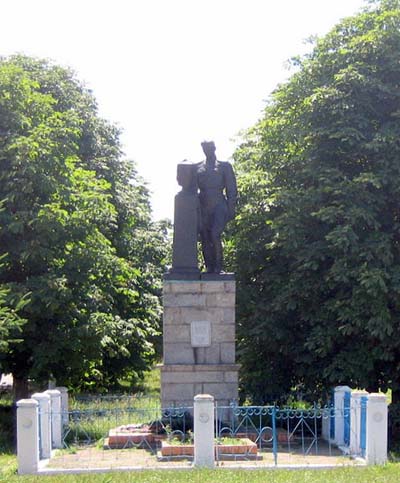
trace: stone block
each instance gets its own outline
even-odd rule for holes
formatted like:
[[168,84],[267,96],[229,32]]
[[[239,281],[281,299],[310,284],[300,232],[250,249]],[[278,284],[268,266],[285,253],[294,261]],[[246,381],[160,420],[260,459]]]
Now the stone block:
[[223,342],[230,342],[234,343],[235,339],[235,326],[232,324],[212,324],[212,332],[211,339],[213,344]]
[[238,372],[236,371],[228,371],[224,373],[224,380],[225,382],[238,383]]
[[164,373],[173,372],[193,372],[196,366],[192,364],[171,364],[167,365],[161,364],[157,366],[160,370],[162,376]]
[[195,347],[194,350],[195,364],[204,364],[206,363],[205,348],[203,347]]
[[194,281],[187,281],[183,282],[172,282],[171,285],[171,292],[176,293],[198,294],[202,291],[201,290],[200,282]]
[[235,307],[235,302],[236,300],[235,293],[220,293],[216,294],[216,303],[218,307]]
[[227,400],[238,399],[238,392],[237,383],[204,383],[203,388],[205,393],[213,395],[216,400],[227,399]]
[[163,332],[163,339],[165,343],[172,342],[170,343],[177,342],[181,342],[190,343],[190,326],[186,324],[187,325],[182,325],[175,324],[173,325],[165,325]]
[[164,341],[163,349],[164,349],[163,355],[164,363],[167,364],[194,364],[194,351],[190,344],[180,343],[172,343]]
[[192,383],[193,381],[193,373],[191,372],[181,372],[175,371],[177,372],[168,372],[162,375],[162,382],[165,386],[165,384],[178,383]]
[[165,282],[164,280],[163,287],[163,294],[171,293],[172,291],[172,286],[171,282]]
[[206,382],[212,383],[217,382],[224,382],[224,373],[217,371],[188,372],[183,372],[177,371],[163,374],[163,383],[187,384],[200,384]]
[[219,344],[217,344],[213,343],[210,347],[205,348],[205,364],[217,364],[221,362],[220,359],[220,349]]
[[193,400],[194,392],[194,384],[184,383],[181,384],[177,383],[164,383],[163,381],[162,388],[162,400],[174,401],[189,400]]
[[[219,405],[228,405],[229,402],[237,398],[238,393],[237,388],[237,375],[240,366],[237,364],[218,364],[186,364],[164,365],[160,366],[161,371],[162,391],[162,407],[175,406],[193,406],[193,397],[197,394],[213,391]],[[174,389],[178,386],[187,386],[183,389],[179,388],[175,394]]]
[[235,294],[233,293],[209,293],[211,294],[206,294],[207,299],[206,300],[206,304],[207,308],[215,307],[219,307],[223,308],[228,307],[235,307]]
[[165,307],[164,310],[163,316],[163,320],[164,324],[181,324],[183,321],[181,311],[182,310],[178,307]]
[[224,282],[216,281],[210,281],[206,282],[201,282],[201,292],[204,293],[209,293],[224,292],[225,290],[225,286]]
[[236,285],[235,281],[224,282],[224,291],[227,293],[235,293],[236,291]]
[[215,293],[211,293],[206,295],[206,307],[209,308],[217,307],[217,300],[216,295]]
[[224,342],[220,344],[220,359],[221,363],[234,363],[235,361],[235,343],[233,342]]
[[168,293],[163,295],[163,303],[164,307],[204,307],[206,303],[206,295],[202,294],[173,293]]
[[208,309],[205,307],[183,307],[181,310],[181,315],[182,321],[189,324],[193,321],[208,321],[212,322],[217,319],[215,319],[216,315],[213,311]]
[[196,365],[194,366],[194,370],[199,372],[204,371],[214,370],[215,371],[224,371],[222,372],[239,370],[240,366],[239,364],[207,364],[205,365]]
[[222,316],[221,320],[225,323],[231,323],[235,324],[235,309],[234,307],[232,308],[226,308],[222,309]]

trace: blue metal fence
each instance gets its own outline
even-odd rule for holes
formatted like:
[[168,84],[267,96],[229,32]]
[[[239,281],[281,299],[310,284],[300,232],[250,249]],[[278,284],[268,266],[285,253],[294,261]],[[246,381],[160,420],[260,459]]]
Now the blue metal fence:
[[[322,436],[322,426],[333,428],[335,417],[343,417],[343,411],[338,412],[334,407],[323,407],[316,405],[306,409],[271,406],[216,406],[215,415],[216,459],[259,459],[276,465],[303,457],[326,456],[340,456],[341,452],[332,445],[329,436],[326,441]],[[164,441],[178,440],[189,443],[193,433],[193,408],[172,408],[162,409],[158,406],[154,407],[136,401],[120,399],[120,405],[116,405],[114,400],[103,406],[97,402],[93,405],[85,401],[82,406],[69,412],[69,421],[64,430],[63,438],[64,446],[67,451],[85,455],[85,448],[91,448],[93,456],[102,450],[119,449],[126,450],[130,448],[143,449],[152,457],[160,454],[161,446],[164,450]],[[223,441],[232,439],[230,438],[251,440],[248,448],[239,455],[234,453],[228,455],[222,446],[230,446]],[[117,435],[127,436],[121,444],[110,444],[112,434]],[[101,458],[111,458],[110,452]],[[324,431],[326,437],[332,433]],[[176,458],[172,455],[165,460]],[[193,456],[185,455],[189,460]],[[350,406],[346,411],[350,413]]]
[[323,407],[315,405],[311,408],[307,409],[281,408],[274,406],[240,406],[232,405],[228,407],[216,407],[216,437],[228,436],[237,437],[246,437],[257,444],[259,452],[272,452],[273,460],[276,466],[278,462],[279,453],[293,454],[305,456],[323,454],[329,456],[335,452],[331,445],[330,440],[326,441],[322,439],[322,419],[332,421],[335,416],[335,409],[331,407]]
[[360,448],[362,457],[365,457],[366,451],[366,443],[367,415],[367,405],[368,397],[366,396],[362,396],[361,399],[361,403],[360,426]]
[[344,429],[344,442],[345,446],[349,446],[350,444],[350,439],[351,417],[350,405],[351,397],[351,393],[349,392],[345,392],[344,395],[343,405],[344,409],[343,413]]
[[[149,450],[155,456],[163,438],[184,440],[185,436],[193,427],[192,408],[170,408],[164,409],[157,407],[142,408],[129,406],[127,407],[100,409],[76,409],[68,413],[69,423],[64,427],[63,444],[65,449],[73,449],[94,446],[101,450],[138,448]],[[110,442],[114,437],[114,443]]]
[[[331,411],[330,422],[330,439],[333,441],[335,438],[335,410]],[[330,405],[334,410],[335,407],[335,402],[334,393],[334,389],[331,394],[331,398]]]

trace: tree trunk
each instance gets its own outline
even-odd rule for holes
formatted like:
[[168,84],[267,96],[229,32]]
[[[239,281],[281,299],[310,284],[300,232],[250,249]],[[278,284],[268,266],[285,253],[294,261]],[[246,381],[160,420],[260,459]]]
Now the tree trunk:
[[29,394],[28,379],[24,378],[13,377],[13,394],[14,400],[15,402],[21,399],[29,398]]
[[400,404],[400,387],[395,388],[397,389],[392,389],[392,404]]

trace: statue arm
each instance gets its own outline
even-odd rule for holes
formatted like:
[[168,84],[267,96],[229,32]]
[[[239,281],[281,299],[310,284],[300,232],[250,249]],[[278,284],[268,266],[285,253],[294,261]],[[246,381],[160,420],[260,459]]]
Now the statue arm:
[[226,194],[228,207],[228,211],[229,221],[235,217],[235,213],[237,198],[237,187],[236,178],[232,167],[230,163],[227,163],[225,173],[226,171]]

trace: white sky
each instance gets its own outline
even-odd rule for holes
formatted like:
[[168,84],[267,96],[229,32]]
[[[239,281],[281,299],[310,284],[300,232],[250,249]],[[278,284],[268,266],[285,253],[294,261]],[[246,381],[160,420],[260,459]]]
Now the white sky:
[[306,51],[304,40],[312,35],[323,35],[343,17],[354,14],[366,3],[362,0],[114,0],[0,0],[0,55],[19,53],[49,58],[62,65],[72,67],[94,93],[102,116],[122,127],[124,132],[122,139],[126,156],[137,161],[139,172],[148,182],[153,194],[152,201],[155,218],[173,217],[173,197],[179,189],[175,180],[177,162],[186,158],[197,162],[204,157],[199,143],[206,138],[216,141],[218,159],[229,160],[236,146],[234,139],[240,131],[254,124],[260,117],[265,102],[272,90],[290,74],[284,64],[291,57]]

